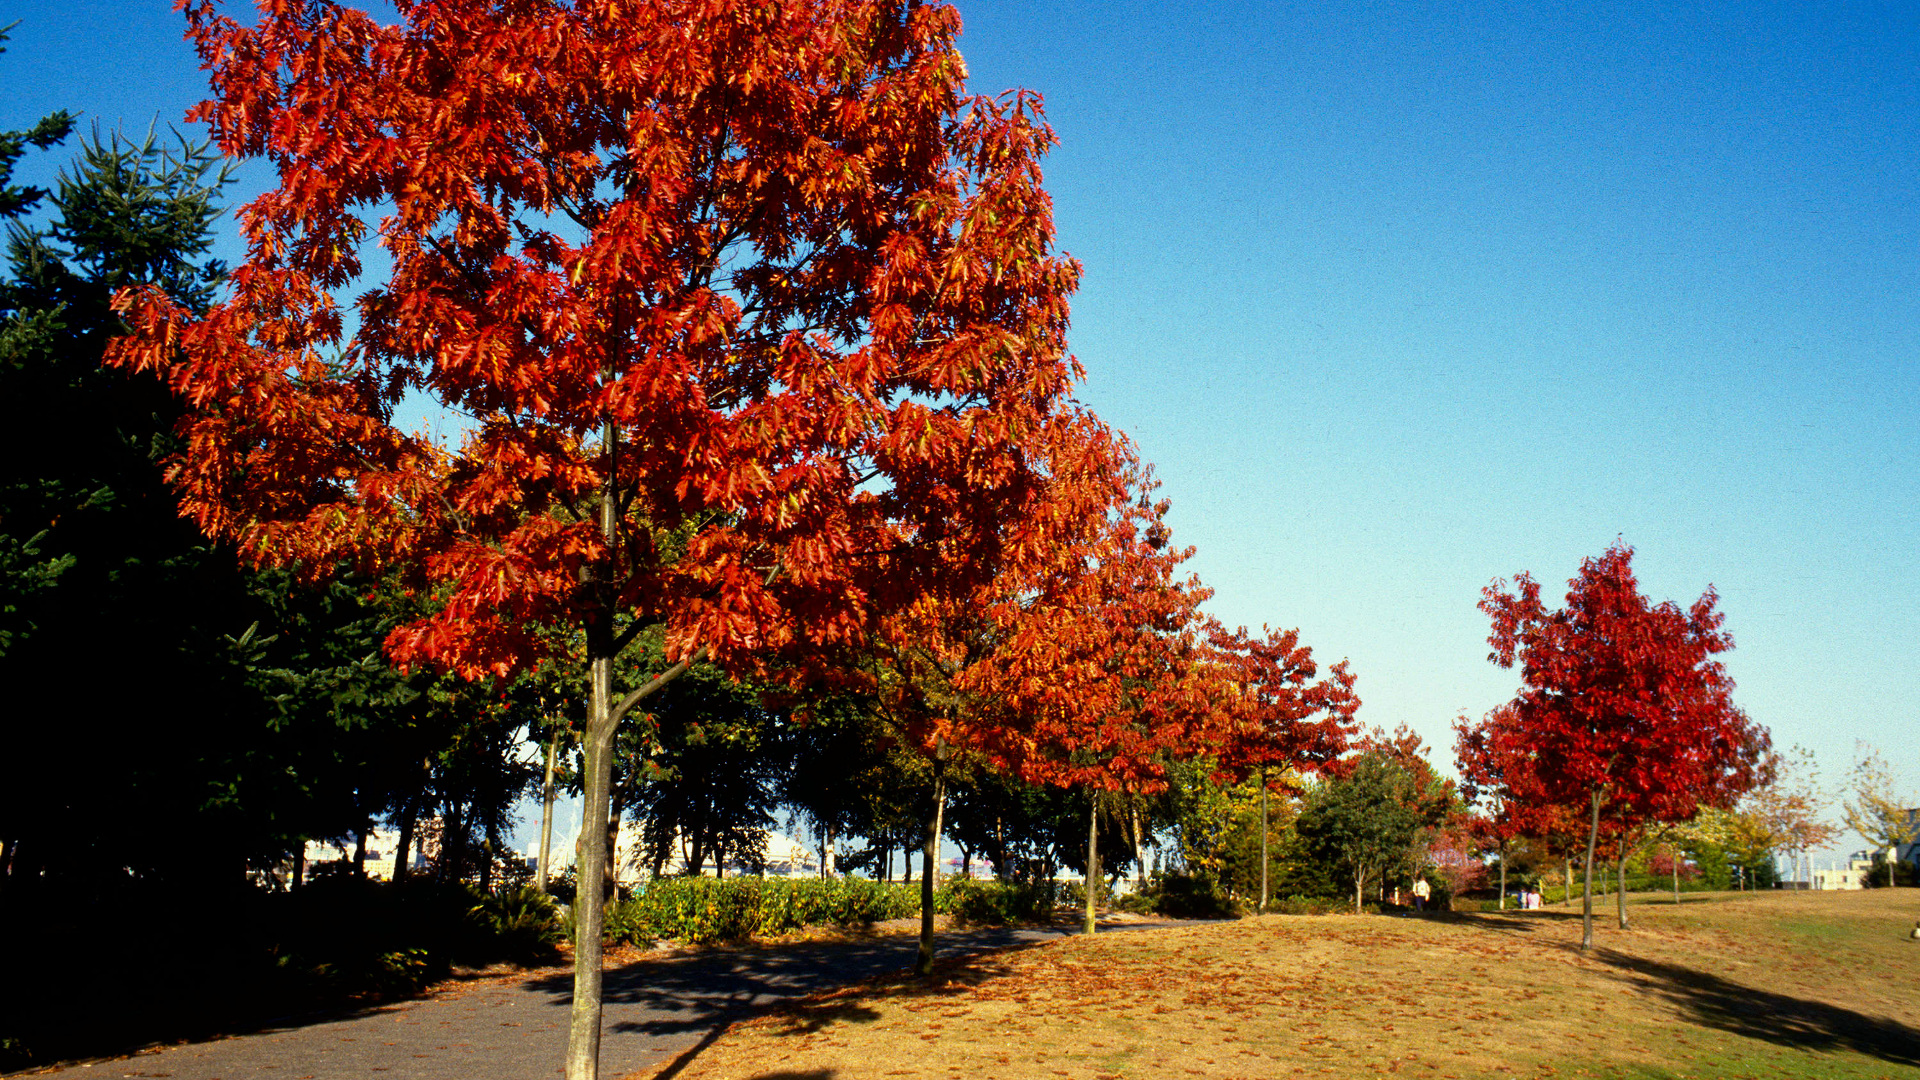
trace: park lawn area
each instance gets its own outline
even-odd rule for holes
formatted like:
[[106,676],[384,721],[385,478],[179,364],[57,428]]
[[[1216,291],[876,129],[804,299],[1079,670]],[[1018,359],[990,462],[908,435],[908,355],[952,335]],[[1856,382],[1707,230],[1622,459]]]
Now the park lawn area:
[[805,999],[743,1023],[636,1080],[849,1080],[891,1077],[1106,1080],[1115,1078],[1392,1077],[1855,1078],[1920,1077],[1920,943],[1906,940],[1920,914],[1920,889],[1847,893],[1692,894],[1678,907],[1654,894],[1630,898],[1631,931],[1617,931],[1611,903],[1596,912],[1596,950],[1581,955],[1578,910],[1432,917],[1278,916],[1104,933],[943,963],[928,984],[899,976]]

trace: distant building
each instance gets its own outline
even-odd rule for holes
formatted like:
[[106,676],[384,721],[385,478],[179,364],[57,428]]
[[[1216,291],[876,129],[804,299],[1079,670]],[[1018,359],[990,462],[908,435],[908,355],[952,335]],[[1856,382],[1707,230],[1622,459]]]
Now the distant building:
[[[767,875],[776,876],[811,876],[819,874],[818,854],[799,841],[767,829],[764,862]],[[650,878],[650,867],[640,848],[639,828],[623,825],[619,833],[615,854],[616,878],[621,885],[632,885]],[[550,853],[553,872],[557,873],[574,863],[574,837],[569,837],[564,841],[557,835],[552,839]],[[677,876],[684,873],[686,864],[681,852],[684,845],[676,842],[669,847],[673,853],[663,867],[662,876]],[[539,844],[537,838],[527,845],[525,862],[529,871],[537,868]],[[744,868],[730,864],[726,869],[727,877],[750,872]],[[717,872],[710,860],[701,870],[704,876],[715,876]]]

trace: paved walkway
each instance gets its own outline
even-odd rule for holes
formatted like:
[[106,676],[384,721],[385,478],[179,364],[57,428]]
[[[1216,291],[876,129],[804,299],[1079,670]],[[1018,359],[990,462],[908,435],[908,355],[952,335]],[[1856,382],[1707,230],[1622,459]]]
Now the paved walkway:
[[[348,1016],[309,1022],[34,1075],[74,1080],[113,1077],[170,1077],[176,1080],[468,1080],[536,1080],[560,1075],[571,994],[571,972],[551,969],[500,984],[477,986],[429,999],[399,1003]],[[612,1079],[667,1061],[770,1003],[910,967],[917,951],[917,937],[887,936],[844,941],[718,950],[640,960],[605,974],[601,1076]],[[1029,929],[993,928],[944,933],[939,937],[942,956],[1062,937],[1068,927]],[[1120,924],[1116,930],[1152,924]]]

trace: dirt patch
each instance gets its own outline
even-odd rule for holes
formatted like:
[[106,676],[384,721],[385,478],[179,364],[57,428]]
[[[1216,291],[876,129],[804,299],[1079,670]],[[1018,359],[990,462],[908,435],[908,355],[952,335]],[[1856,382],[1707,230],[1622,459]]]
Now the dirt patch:
[[1636,928],[1623,933],[1602,922],[1593,954],[1579,951],[1579,919],[1559,912],[1394,917],[1268,917],[1076,938],[944,963],[930,982],[896,979],[801,1000],[753,1021],[643,1077],[843,1080],[904,1076],[1113,1080],[1120,1077],[1412,1076],[1445,1078],[1582,1075],[1632,1077],[1920,1077],[1920,945],[1904,941],[1920,912],[1920,890],[1908,893],[1776,894],[1630,907]]

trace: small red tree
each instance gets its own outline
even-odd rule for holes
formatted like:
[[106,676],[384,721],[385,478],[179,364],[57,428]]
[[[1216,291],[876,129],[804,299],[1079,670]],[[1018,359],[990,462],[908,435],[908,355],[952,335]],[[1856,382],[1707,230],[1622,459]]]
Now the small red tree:
[[[1026,451],[1078,377],[1063,341],[1078,266],[1057,254],[1038,161],[1053,140],[1033,96],[967,97],[953,9],[916,0],[808,0],[774,5],[696,0],[400,0],[397,26],[327,0],[264,0],[251,28],[196,0],[186,10],[215,95],[196,111],[228,155],[269,158],[280,182],[240,214],[249,250],[226,300],[201,317],[151,291],[122,299],[132,331],[109,362],[158,372],[191,407],[172,474],[186,512],[257,559],[321,572],[343,561],[398,570],[445,602],[388,639],[392,657],[474,675],[518,671],[549,657],[547,627],[580,627],[591,681],[580,881],[602,878],[610,748],[621,716],[703,654],[733,670],[857,637],[886,611],[991,574],[1003,551],[1043,543],[1027,513],[1046,479]],[[600,1028],[601,893],[581,888],[567,1077],[595,1076]],[[668,666],[634,687],[616,686],[615,661],[645,627],[663,627]],[[402,429],[395,407],[420,394],[462,419],[457,445]],[[391,266],[344,312],[334,295],[362,279],[365,245],[378,242]]]
[[1508,853],[1514,841],[1529,833],[1525,804],[1516,792],[1531,786],[1530,757],[1517,753],[1515,741],[1497,737],[1497,728],[1503,723],[1512,723],[1512,705],[1504,705],[1493,711],[1478,724],[1471,724],[1464,715],[1455,720],[1456,743],[1455,764],[1462,778],[1461,793],[1468,806],[1484,804],[1486,810],[1473,816],[1469,830],[1484,850],[1495,852],[1500,861],[1498,906],[1504,911],[1507,892]]
[[1579,575],[1570,581],[1564,609],[1548,610],[1540,600],[1540,586],[1527,574],[1488,585],[1479,606],[1492,622],[1490,659],[1503,668],[1520,667],[1524,684],[1512,705],[1511,722],[1492,727],[1496,757],[1524,761],[1543,802],[1566,806],[1583,804],[1587,813],[1586,900],[1583,906],[1583,948],[1592,948],[1592,865],[1604,817],[1621,826],[1664,815],[1750,787],[1767,737],[1731,703],[1732,681],[1714,657],[1732,647],[1711,587],[1687,610],[1671,602],[1653,604],[1640,592],[1631,567],[1632,549],[1618,542],[1599,557],[1584,560]]

